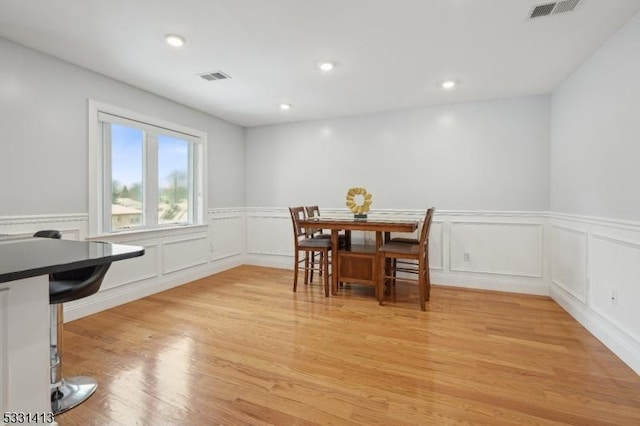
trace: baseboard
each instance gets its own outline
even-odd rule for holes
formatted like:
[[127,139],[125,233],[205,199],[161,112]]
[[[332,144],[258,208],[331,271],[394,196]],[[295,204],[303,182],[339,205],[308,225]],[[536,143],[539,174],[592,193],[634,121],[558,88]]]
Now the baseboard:
[[[526,294],[549,296],[548,285],[541,281],[540,283],[520,282],[516,279],[504,280],[497,279],[493,277],[489,279],[481,277],[466,277],[454,276],[437,271],[432,270],[430,275],[432,283],[445,286],[452,286],[466,288],[478,289]],[[259,254],[253,254],[245,257],[244,263],[250,265],[286,269],[293,269],[293,259],[291,256]]]
[[558,304],[625,363],[640,376],[640,343],[598,314],[574,298],[559,286],[552,284],[550,290],[550,296]]
[[244,257],[244,264],[248,265],[284,269],[288,269],[293,270],[293,266],[294,262],[293,256],[282,255],[268,254],[249,254]]
[[164,276],[154,278],[103,290],[92,296],[64,304],[64,320],[68,322],[148,296],[224,271],[239,266],[243,264],[241,257],[234,257],[224,259],[184,270]]
[[507,280],[502,280],[495,277],[488,278],[480,277],[463,277],[456,275],[451,275],[436,271],[431,271],[430,276],[432,284],[437,285],[476,289],[534,295],[549,296],[549,290],[548,286],[545,282],[535,283],[518,281],[516,278]]

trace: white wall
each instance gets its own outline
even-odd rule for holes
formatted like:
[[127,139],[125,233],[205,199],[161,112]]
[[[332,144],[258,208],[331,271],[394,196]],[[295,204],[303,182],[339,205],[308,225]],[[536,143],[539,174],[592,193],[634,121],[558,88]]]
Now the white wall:
[[559,212],[640,221],[640,198],[637,194],[640,180],[640,121],[638,113],[640,105],[640,14],[636,16],[610,39],[577,71],[554,92],[552,97],[551,144],[551,210]]
[[87,159],[86,98],[91,98],[206,131],[209,136],[209,197],[208,226],[177,235],[151,234],[143,238],[117,237],[117,242],[143,244],[148,255],[129,264],[115,265],[103,292],[71,305],[71,319],[140,297],[240,263],[291,267],[291,224],[285,207],[294,204],[319,204],[328,214],[344,214],[344,194],[350,186],[364,186],[374,194],[373,213],[420,219],[429,205],[438,209],[432,230],[431,266],[434,283],[542,294],[547,292],[634,369],[640,373],[640,317],[637,310],[640,255],[640,200],[636,195],[640,172],[636,165],[640,152],[639,137],[640,84],[632,78],[640,73],[640,17],[635,17],[552,95],[433,107],[355,117],[243,129],[199,112],[0,39],[0,127],[3,131],[0,152],[0,232],[28,234],[36,229],[61,228],[66,238],[85,238],[87,227]]
[[[437,207],[430,242],[430,261],[434,283],[548,295],[548,280],[544,254],[544,234],[549,195],[549,96],[529,97],[414,109],[354,117],[250,128],[246,130],[247,234],[247,263],[269,266],[291,267],[293,247],[291,221],[286,206],[320,204],[323,215],[346,215],[344,202],[347,189],[352,186],[363,186],[374,195],[371,216],[422,219],[427,207]],[[366,240],[370,235],[356,235]]]
[[143,257],[114,263],[98,294],[65,304],[66,319],[70,320],[178,285],[240,264],[243,251],[244,219],[242,209],[244,202],[244,129],[214,117],[16,44],[0,38],[0,233],[30,235],[38,229],[59,229],[67,239],[86,239],[89,230],[88,163],[88,99],[93,99],[143,114],[206,132],[208,147],[208,207],[204,226],[97,238],[113,242],[143,246],[147,252]]
[[242,128],[176,103],[2,39],[0,39],[0,126],[2,132],[0,143],[0,216],[73,213],[88,213],[88,155],[87,102],[89,98],[207,132],[209,164],[208,202],[210,207],[236,207],[244,205],[244,136]]
[[373,196],[372,209],[421,209],[433,206],[442,209],[547,211],[549,195],[549,98],[545,96],[521,98],[414,109],[355,117],[251,128],[246,130],[246,206],[286,206],[300,204],[317,204],[327,207],[343,207],[347,188],[354,186],[364,186]]
[[551,218],[551,296],[640,374],[640,226],[640,200],[638,186],[640,179],[640,80],[640,13],[600,48],[593,56],[553,93],[551,105],[551,209],[554,213]]

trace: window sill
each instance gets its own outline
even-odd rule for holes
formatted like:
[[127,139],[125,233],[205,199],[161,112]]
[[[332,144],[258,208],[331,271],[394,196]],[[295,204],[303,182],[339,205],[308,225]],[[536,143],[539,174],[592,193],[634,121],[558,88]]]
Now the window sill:
[[121,242],[162,238],[208,232],[208,224],[197,224],[195,225],[185,225],[148,229],[140,229],[123,231],[115,233],[101,234],[92,235],[86,237],[86,240],[91,241],[103,241],[116,243]]

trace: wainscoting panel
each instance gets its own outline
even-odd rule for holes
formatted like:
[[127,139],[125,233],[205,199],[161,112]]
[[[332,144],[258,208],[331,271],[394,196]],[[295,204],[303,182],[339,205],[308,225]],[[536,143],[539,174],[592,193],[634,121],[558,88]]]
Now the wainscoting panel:
[[552,282],[583,303],[587,303],[587,280],[586,276],[587,270],[587,233],[580,230],[565,226],[553,225],[551,228],[551,278]]
[[[548,294],[640,375],[640,223],[547,212],[498,212],[437,210],[430,236],[430,263],[433,284],[537,294]],[[292,225],[287,208],[238,208],[209,209],[207,225],[154,231],[149,233],[94,237],[90,239],[145,246],[146,256],[114,263],[99,293],[93,296],[65,304],[65,319],[72,320],[242,264],[292,268]],[[88,229],[88,215],[83,214],[0,217],[0,233],[29,237],[39,229],[59,229],[65,239],[86,240]],[[382,210],[373,212],[372,217],[421,220],[425,212],[418,210]],[[322,209],[322,216],[351,217],[347,209]],[[6,383],[7,371],[0,360],[0,383]],[[0,388],[0,404],[8,398],[5,389]],[[2,356],[2,327],[0,323],[0,352]],[[372,239],[372,235],[356,237]]]
[[[552,228],[553,249],[550,255],[552,264],[551,297],[633,369],[640,375],[640,270],[640,223],[565,214],[550,214],[549,222]],[[582,286],[582,275],[586,275]]]
[[211,248],[211,260],[219,260],[235,256],[242,256],[244,252],[245,234],[245,219],[244,212],[239,210],[218,210],[210,212],[209,217]]
[[591,234],[590,239],[589,261],[591,280],[589,298],[592,307],[595,311],[640,343],[640,317],[639,313],[640,289],[640,242],[632,242],[597,234]]
[[88,215],[84,214],[68,214],[64,215],[40,215],[18,216],[6,216],[0,217],[0,234],[10,234],[19,237],[30,237],[36,232],[40,230],[47,230],[51,229],[60,231],[65,239],[78,240],[85,239],[88,220]]
[[450,258],[452,271],[481,273],[542,278],[543,274],[543,226],[538,223],[512,223],[457,221],[452,221],[450,233]]
[[[433,222],[430,237],[430,268],[436,284],[519,292],[531,294],[548,294],[548,284],[544,282],[545,259],[543,243],[543,232],[546,219],[545,215],[522,212],[463,212],[438,210]],[[292,268],[292,228],[289,213],[286,208],[248,208],[247,213],[247,255],[244,263],[262,266]],[[424,211],[383,210],[374,212],[370,216],[377,219],[420,220],[424,219]],[[351,217],[347,209],[322,209],[322,216],[339,217]],[[373,233],[355,233],[351,235],[356,240],[375,241]],[[471,254],[470,262],[462,261],[465,250]],[[451,254],[461,257],[452,261]],[[394,233],[392,237],[401,235]]]
[[144,247],[145,251],[144,256],[113,262],[109,270],[101,287],[101,290],[104,290],[156,277],[160,275],[159,260],[159,250],[157,244],[138,244]]
[[165,242],[163,252],[163,273],[169,273],[178,271],[195,266],[204,264],[208,262],[208,253],[209,245],[206,234],[198,236]]
[[287,209],[276,210],[250,211],[247,216],[247,253],[254,255],[293,256],[293,231],[291,218]]
[[444,270],[444,223],[441,221],[437,221],[433,220],[432,223],[429,235],[429,266],[430,270]]

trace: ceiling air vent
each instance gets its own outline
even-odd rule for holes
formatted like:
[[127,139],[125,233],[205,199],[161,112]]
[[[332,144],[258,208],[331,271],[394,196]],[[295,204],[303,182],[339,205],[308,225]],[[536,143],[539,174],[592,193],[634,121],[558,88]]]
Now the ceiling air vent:
[[554,14],[569,12],[574,10],[580,1],[581,0],[564,0],[562,1],[549,3],[538,5],[533,7],[529,15],[530,19],[547,16]]
[[198,74],[201,78],[207,81],[211,81],[228,79],[232,78],[230,76],[226,74],[221,71],[217,71],[213,72],[210,72],[206,73]]

